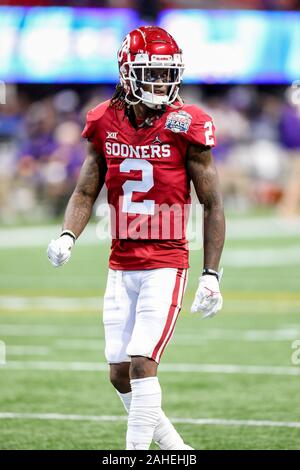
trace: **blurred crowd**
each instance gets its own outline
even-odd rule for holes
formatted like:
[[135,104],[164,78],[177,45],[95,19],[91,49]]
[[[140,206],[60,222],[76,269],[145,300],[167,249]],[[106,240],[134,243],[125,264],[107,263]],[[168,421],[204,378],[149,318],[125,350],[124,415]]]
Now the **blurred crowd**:
[[[57,89],[31,86],[16,87],[12,85],[7,87],[7,104],[0,106],[0,219],[2,223],[9,223],[19,218],[23,220],[38,221],[60,216],[75,185],[85,155],[86,143],[81,137],[87,110],[111,96],[115,88],[108,86],[95,88],[87,86]],[[300,197],[300,108],[295,101],[296,91],[290,88],[276,87],[232,86],[215,87],[185,86],[181,92],[186,102],[199,104],[213,117],[217,131],[218,144],[213,153],[219,170],[226,205],[236,211],[244,211],[257,206],[270,206],[284,215],[295,215],[299,209]]]

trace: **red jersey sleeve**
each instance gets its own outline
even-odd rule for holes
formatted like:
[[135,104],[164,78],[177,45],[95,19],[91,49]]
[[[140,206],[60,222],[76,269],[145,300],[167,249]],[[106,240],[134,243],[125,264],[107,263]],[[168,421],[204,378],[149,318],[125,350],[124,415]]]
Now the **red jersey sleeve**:
[[203,145],[207,147],[213,147],[216,145],[215,128],[211,117],[199,108],[196,106],[193,105],[184,107],[184,111],[188,113],[191,117],[190,124],[187,132],[183,134],[185,139],[189,142],[196,145]]
[[93,143],[96,148],[99,149],[99,134],[98,130],[99,122],[102,117],[110,104],[110,99],[100,104],[96,107],[90,110],[87,114],[86,123],[82,133],[82,137]]
[[92,141],[93,136],[95,131],[95,121],[92,120],[90,115],[91,111],[88,111],[87,115],[86,120],[85,126],[82,133],[82,137],[86,138],[87,140]]

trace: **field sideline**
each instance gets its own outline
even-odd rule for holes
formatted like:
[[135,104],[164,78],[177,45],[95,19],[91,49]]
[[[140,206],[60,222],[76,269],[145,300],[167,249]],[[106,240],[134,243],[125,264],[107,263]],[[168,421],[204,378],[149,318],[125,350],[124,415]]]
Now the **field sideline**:
[[[163,408],[188,443],[197,449],[300,449],[299,365],[292,363],[293,343],[300,338],[300,260],[299,221],[285,223],[273,218],[268,220],[238,219],[229,222],[229,232],[223,260],[224,274],[222,285],[224,309],[215,319],[204,321],[188,313],[201,267],[201,251],[192,251],[190,277],[182,311],[176,327],[174,337],[164,354],[159,375],[163,391]],[[0,449],[124,449],[126,418],[121,404],[109,381],[103,352],[104,344],[101,312],[107,269],[108,243],[97,244],[93,238],[93,225],[82,242],[78,242],[71,261],[62,269],[56,270],[49,264],[45,254],[47,240],[56,234],[54,225],[37,229],[23,228],[32,235],[12,238],[13,229],[0,229],[0,339],[6,347],[7,363],[0,367],[1,380],[0,405]]]

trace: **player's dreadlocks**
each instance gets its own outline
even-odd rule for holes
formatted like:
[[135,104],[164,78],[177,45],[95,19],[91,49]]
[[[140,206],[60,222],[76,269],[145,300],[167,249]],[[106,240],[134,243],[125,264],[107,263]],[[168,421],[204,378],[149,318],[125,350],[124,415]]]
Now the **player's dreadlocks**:
[[125,96],[126,98],[126,93],[121,83],[118,83],[116,87],[115,91],[111,99],[110,104],[111,107],[115,107],[117,109],[124,109],[124,108],[126,105]]

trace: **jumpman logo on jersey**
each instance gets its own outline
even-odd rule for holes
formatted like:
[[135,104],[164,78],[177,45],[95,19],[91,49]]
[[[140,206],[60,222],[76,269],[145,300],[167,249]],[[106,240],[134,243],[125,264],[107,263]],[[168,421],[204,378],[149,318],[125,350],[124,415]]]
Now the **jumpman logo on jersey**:
[[160,141],[158,134],[153,141],[152,143],[155,144],[161,145],[162,143],[161,139]]

